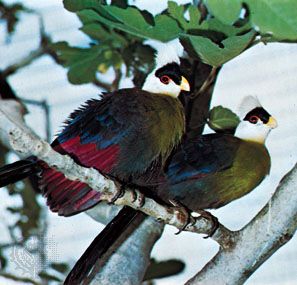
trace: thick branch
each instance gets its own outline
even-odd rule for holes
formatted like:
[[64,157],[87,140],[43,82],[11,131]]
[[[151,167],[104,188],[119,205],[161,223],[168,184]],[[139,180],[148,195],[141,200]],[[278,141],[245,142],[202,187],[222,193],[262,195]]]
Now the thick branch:
[[159,239],[163,231],[164,224],[158,222],[152,218],[147,218],[133,233],[117,250],[109,259],[107,263],[102,268],[98,268],[94,273],[95,277],[94,278],[90,276],[92,281],[90,284],[94,285],[97,284],[103,285],[112,284],[125,284],[136,285],[141,284],[150,261],[150,255],[152,248],[157,240]]
[[187,285],[200,284],[243,284],[259,266],[265,262],[274,252],[290,240],[293,236],[297,227],[297,163],[292,170],[283,178],[272,198],[251,222],[240,231],[235,239],[234,246],[228,250],[221,249],[218,253],[198,274],[188,281]]
[[[101,199],[107,201],[111,201],[118,191],[116,184],[112,181],[107,179],[94,169],[82,167],[76,164],[69,156],[60,154],[54,151],[48,143],[40,139],[24,124],[22,120],[18,120],[10,115],[12,113],[2,108],[2,101],[0,101],[0,131],[7,134],[10,142],[11,148],[23,155],[35,155],[52,167],[64,173],[66,177],[72,180],[79,180],[87,184],[93,189],[101,193]],[[118,199],[116,202],[117,205],[127,205],[135,209],[142,211],[148,215],[155,217],[155,218],[178,228],[182,228],[186,220],[184,213],[178,208],[170,207],[166,207],[157,203],[153,199],[146,198],[144,206],[140,207],[140,203],[139,199],[133,200],[133,191],[127,190],[122,198]],[[218,229],[212,238],[220,243],[224,247],[229,247],[233,240],[232,233],[220,224]],[[185,230],[199,233],[209,234],[212,229],[212,223],[204,218],[199,217],[194,225],[189,225]],[[138,192],[138,197],[142,196]]]

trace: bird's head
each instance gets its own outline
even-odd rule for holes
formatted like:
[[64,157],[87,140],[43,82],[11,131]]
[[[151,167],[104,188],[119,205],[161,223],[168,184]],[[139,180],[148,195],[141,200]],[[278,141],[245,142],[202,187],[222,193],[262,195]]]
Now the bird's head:
[[178,97],[181,91],[190,91],[190,86],[186,78],[182,74],[180,67],[180,61],[178,56],[176,52],[172,46],[168,45],[164,45],[158,50],[156,58],[156,66],[154,70],[148,75],[145,81],[142,89],[149,92],[167,95],[174,97]]
[[238,126],[236,130],[235,136],[236,136],[242,139],[256,142],[260,143],[264,143],[269,133],[272,129],[277,127],[277,122],[261,105],[257,98],[250,96],[246,96],[243,100],[239,108],[239,113],[241,121]]

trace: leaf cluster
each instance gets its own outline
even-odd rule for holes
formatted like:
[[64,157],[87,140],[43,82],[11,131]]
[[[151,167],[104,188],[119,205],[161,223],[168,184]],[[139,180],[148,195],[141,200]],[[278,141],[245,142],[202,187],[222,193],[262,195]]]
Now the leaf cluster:
[[285,41],[289,42],[297,40],[297,2],[292,0],[283,2],[275,0],[268,2],[264,0],[232,0],[225,1],[207,0],[201,1],[199,6],[189,4],[181,5],[169,0],[167,9],[160,14],[154,15],[145,10],[141,10],[124,0],[111,1],[107,6],[106,1],[94,0],[64,0],[64,7],[68,10],[77,14],[82,24],[81,31],[88,35],[91,40],[90,46],[86,48],[71,47],[65,42],[58,43],[53,46],[65,66],[69,68],[68,78],[73,84],[80,84],[94,81],[99,73],[105,73],[109,68],[120,69],[123,63],[126,67],[127,75],[133,74],[136,83],[141,84],[141,79],[152,67],[154,51],[142,42],[147,39],[152,39],[165,42],[178,38],[190,56],[212,66],[217,67],[232,59],[254,44],[260,41]]

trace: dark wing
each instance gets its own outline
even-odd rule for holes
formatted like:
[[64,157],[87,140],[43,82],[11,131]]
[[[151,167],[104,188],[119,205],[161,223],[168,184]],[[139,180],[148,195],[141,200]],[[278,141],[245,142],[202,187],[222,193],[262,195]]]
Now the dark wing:
[[[92,167],[104,174],[109,174],[118,162],[120,150],[121,142],[129,133],[131,127],[123,120],[121,121],[117,120],[118,115],[114,115],[113,100],[112,94],[105,94],[102,100],[90,100],[81,108],[71,114],[64,128],[52,145],[55,150],[62,154],[68,154],[79,164],[86,167]],[[45,167],[40,180],[40,187],[52,211],[57,212],[61,215],[69,216],[85,210],[97,204],[100,200],[100,193],[93,190],[87,185],[78,181],[72,181],[68,179],[61,173],[51,168]]]
[[[131,176],[136,173],[139,175],[147,169],[157,158],[156,151],[152,148],[153,143],[149,141],[151,137],[150,132],[151,128],[157,124],[159,119],[155,111],[154,106],[149,106],[147,99],[153,101],[148,93],[137,89],[123,89],[113,93],[104,95],[102,100],[92,100],[87,102],[85,106],[71,114],[64,128],[52,145],[55,150],[63,154],[68,154],[79,164],[86,167],[92,167],[98,170],[103,174],[128,182]],[[87,185],[78,181],[71,181],[62,174],[50,168],[45,168],[40,180],[40,186],[50,208],[61,215],[69,216],[85,210],[97,204],[100,200],[100,193],[93,190]]]
[[170,161],[166,174],[167,179],[170,184],[175,184],[186,180],[195,179],[209,175],[215,172],[218,172],[226,169],[232,166],[238,148],[240,143],[239,139],[231,135],[221,134],[209,134],[207,135],[202,135],[194,139],[185,139],[178,151],[175,153]]

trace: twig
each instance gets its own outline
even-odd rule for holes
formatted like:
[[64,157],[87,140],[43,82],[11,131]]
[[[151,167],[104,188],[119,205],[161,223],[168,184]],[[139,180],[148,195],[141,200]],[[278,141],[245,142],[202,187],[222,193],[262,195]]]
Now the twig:
[[112,89],[111,91],[117,90],[119,88],[119,84],[122,77],[122,73],[120,69],[114,68],[115,76],[115,77],[112,83],[111,89]]
[[42,101],[29,99],[21,98],[20,99],[22,103],[34,105],[42,108],[45,114],[45,118],[46,122],[45,124],[46,134],[46,141],[49,142],[50,142],[51,138],[51,130],[50,111],[50,107],[46,100],[40,100]]
[[54,60],[56,60],[56,56],[54,52],[49,48],[51,41],[50,37],[45,33],[43,21],[41,16],[39,16],[40,28],[40,43],[39,47],[35,50],[31,51],[28,55],[23,58],[15,63],[5,68],[2,72],[2,76],[5,78],[15,73],[19,69],[29,65],[30,64],[35,60],[45,54],[47,54],[54,58]]
[[93,84],[100,88],[104,89],[105,91],[110,92],[112,89],[112,84],[109,84],[100,80],[97,77],[93,82]]
[[213,67],[207,78],[204,82],[203,84],[197,92],[193,93],[193,95],[191,95],[191,98],[195,98],[201,95],[206,93],[206,92],[210,87],[212,85],[215,83],[217,75],[221,68],[222,67]]
[[7,77],[13,74],[19,69],[24,67],[30,64],[36,59],[43,55],[45,52],[43,47],[38,47],[37,49],[33,51],[22,59],[15,63],[5,68],[2,72],[3,77]]

